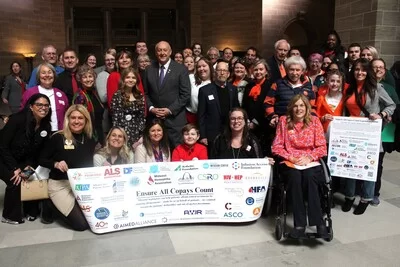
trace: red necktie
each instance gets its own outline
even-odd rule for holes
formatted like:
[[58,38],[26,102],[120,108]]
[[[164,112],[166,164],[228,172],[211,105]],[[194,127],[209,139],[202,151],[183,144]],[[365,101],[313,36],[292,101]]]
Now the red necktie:
[[283,62],[279,64],[279,68],[281,76],[281,78],[284,78],[286,75],[286,73]]
[[73,72],[71,73],[72,79],[72,86],[73,92],[74,94],[79,91],[79,89],[76,78],[75,77],[75,73]]

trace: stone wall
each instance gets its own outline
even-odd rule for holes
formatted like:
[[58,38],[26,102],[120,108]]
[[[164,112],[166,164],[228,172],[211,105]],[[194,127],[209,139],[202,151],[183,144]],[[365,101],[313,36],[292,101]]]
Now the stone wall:
[[0,74],[4,74],[9,73],[9,66],[12,61],[17,60],[22,64],[25,75],[30,76],[27,73],[27,65],[22,53],[37,53],[34,61],[34,65],[41,61],[40,55],[42,47],[47,44],[54,44],[59,51],[64,49],[65,43],[64,5],[64,0],[59,0],[55,1],[49,0],[33,0],[29,1],[7,0],[0,0],[0,7],[1,12],[0,21]]
[[362,46],[371,45],[376,47],[381,56],[390,68],[395,61],[400,60],[400,0],[336,0],[335,7],[335,27],[341,37],[344,46],[346,47],[351,43],[356,42],[361,44]]

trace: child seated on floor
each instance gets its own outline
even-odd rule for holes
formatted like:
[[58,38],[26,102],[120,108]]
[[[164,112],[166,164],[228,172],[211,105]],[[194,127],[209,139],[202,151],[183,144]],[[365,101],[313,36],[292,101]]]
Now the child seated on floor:
[[204,160],[208,159],[207,148],[201,144],[197,143],[200,137],[199,130],[195,124],[189,123],[182,128],[183,141],[184,143],[177,146],[174,150],[172,154],[172,161],[181,161],[200,160]]

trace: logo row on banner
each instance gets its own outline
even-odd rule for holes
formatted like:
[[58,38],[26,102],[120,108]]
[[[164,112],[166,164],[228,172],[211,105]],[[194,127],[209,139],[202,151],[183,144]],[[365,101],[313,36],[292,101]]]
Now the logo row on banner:
[[68,177],[75,196],[93,232],[98,234],[135,228],[167,224],[219,222],[245,222],[257,220],[261,215],[268,188],[271,172],[271,167],[266,159],[237,159],[233,160],[214,160],[133,164],[108,167],[99,167],[68,170]]

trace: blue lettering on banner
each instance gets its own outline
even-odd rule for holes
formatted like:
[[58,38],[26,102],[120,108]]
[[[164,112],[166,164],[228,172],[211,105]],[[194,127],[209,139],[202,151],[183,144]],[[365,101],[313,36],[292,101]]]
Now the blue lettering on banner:
[[254,203],[254,198],[250,197],[249,196],[246,200],[246,204],[249,205],[253,205]]
[[75,186],[75,190],[80,191],[88,191],[90,187],[90,185],[88,184],[76,184]]
[[202,210],[185,210],[184,213],[184,215],[202,215]]
[[231,217],[238,218],[243,217],[243,213],[241,212],[225,212],[224,217],[226,217],[233,218]]
[[125,174],[129,174],[133,172],[133,167],[126,167],[128,168],[123,168],[123,173]]
[[258,193],[266,191],[266,190],[265,186],[254,186],[249,188],[249,193]]
[[107,208],[103,207],[101,207],[97,209],[96,210],[94,214],[97,219],[102,220],[103,220],[109,217],[110,213],[110,212]]

